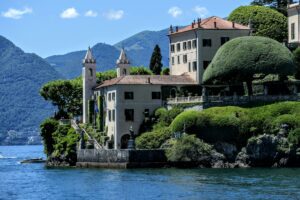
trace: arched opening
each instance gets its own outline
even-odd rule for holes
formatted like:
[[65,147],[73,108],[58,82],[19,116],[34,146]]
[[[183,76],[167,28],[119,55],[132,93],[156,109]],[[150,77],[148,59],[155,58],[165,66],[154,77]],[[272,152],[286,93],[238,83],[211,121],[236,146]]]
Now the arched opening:
[[127,70],[125,69],[123,69],[123,75],[127,75]]
[[130,135],[128,134],[126,134],[122,136],[121,139],[121,149],[127,149],[128,147],[128,142],[130,138]]
[[89,69],[90,76],[92,77],[93,75],[93,70],[91,69]]

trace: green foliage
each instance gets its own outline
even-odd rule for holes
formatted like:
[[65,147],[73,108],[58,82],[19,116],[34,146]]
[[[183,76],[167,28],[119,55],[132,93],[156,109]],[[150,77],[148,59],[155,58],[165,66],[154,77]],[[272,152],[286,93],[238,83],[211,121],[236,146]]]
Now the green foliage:
[[176,107],[170,110],[165,109],[167,108],[161,107],[163,108],[159,108],[155,111],[154,115],[157,120],[158,123],[155,125],[154,129],[157,128],[162,127],[166,127],[170,125],[171,123],[175,118],[178,115],[182,112],[183,112],[183,110],[182,108],[178,108]]
[[51,101],[51,103],[55,106],[57,106],[59,113],[66,113],[72,115],[78,115],[82,114],[82,83],[80,79],[74,79],[72,80],[59,80],[48,82],[47,84],[43,85],[40,91],[40,95],[47,101]]
[[281,124],[285,123],[290,125],[291,130],[293,130],[300,127],[300,102],[283,102],[268,105],[250,108],[243,108],[231,106],[223,107],[215,107],[207,109],[201,112],[195,111],[186,111],[181,113],[174,119],[170,126],[173,132],[182,132],[185,125],[186,133],[191,134],[195,134],[200,138],[207,142],[214,143],[220,141],[235,143],[239,146],[243,146],[249,138],[255,135],[259,135],[264,133],[271,134],[277,134]]
[[298,129],[295,129],[291,131],[290,132],[288,136],[288,141],[292,144],[296,144],[294,145],[300,146],[300,128],[296,128]]
[[160,148],[163,143],[167,140],[171,138],[172,134],[170,129],[165,127],[163,128],[157,129],[151,132],[144,133],[140,136],[135,139],[136,147],[139,149],[156,149]]
[[153,51],[150,62],[149,67],[152,72],[156,75],[160,75],[162,68],[163,65],[161,61],[162,61],[162,57],[160,47],[157,45],[156,45]]
[[161,73],[163,75],[170,75],[170,69],[168,68],[164,68]]
[[142,67],[131,67],[130,70],[130,75],[151,75],[153,74],[152,71],[145,67],[141,66]]
[[254,29],[254,36],[262,36],[271,38],[276,40],[280,42],[287,38],[287,17],[275,10],[267,7],[261,6],[241,6],[233,11],[229,16],[228,20],[236,22],[244,25],[248,25],[250,20]]
[[253,0],[251,4],[253,5],[268,6],[271,8],[275,9],[280,12],[286,16],[287,14],[287,6],[290,0]]
[[300,47],[299,47],[293,51],[294,59],[295,63],[297,67],[297,70],[295,76],[296,79],[300,80]]
[[211,63],[204,73],[203,78],[204,83],[212,82],[216,80],[227,83],[239,83],[245,81],[250,84],[247,86],[250,94],[252,91],[251,83],[255,74],[260,74],[265,76],[269,74],[277,74],[281,76],[293,75],[296,69],[293,60],[293,55],[288,49],[278,42],[269,38],[253,36],[243,37],[233,39],[222,46],[217,52]]
[[54,150],[54,146],[53,146],[55,143],[53,136],[53,134],[57,129],[59,124],[57,120],[51,118],[47,118],[49,119],[44,120],[40,126],[41,134],[41,136],[43,140],[44,144],[44,151],[47,156],[51,155]]
[[166,150],[166,155],[169,161],[176,162],[196,162],[200,160],[202,156],[207,156],[211,153],[212,149],[212,146],[203,142],[203,141],[195,137],[195,135],[185,135],[179,139],[172,147]]
[[96,73],[97,83],[99,84],[105,81],[105,80],[109,80],[117,77],[117,75],[116,70],[110,70],[102,72],[98,72]]
[[101,133],[104,129],[104,110],[103,105],[104,101],[103,103],[103,98],[102,96],[98,96],[97,102],[98,110],[100,111],[98,111],[96,119],[97,123],[97,127]]

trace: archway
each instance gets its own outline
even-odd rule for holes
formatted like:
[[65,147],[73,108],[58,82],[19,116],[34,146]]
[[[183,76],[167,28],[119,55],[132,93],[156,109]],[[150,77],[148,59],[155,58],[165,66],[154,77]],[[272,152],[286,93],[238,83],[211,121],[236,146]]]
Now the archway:
[[128,145],[128,142],[130,138],[130,135],[128,134],[126,134],[122,136],[121,139],[121,149],[127,149]]

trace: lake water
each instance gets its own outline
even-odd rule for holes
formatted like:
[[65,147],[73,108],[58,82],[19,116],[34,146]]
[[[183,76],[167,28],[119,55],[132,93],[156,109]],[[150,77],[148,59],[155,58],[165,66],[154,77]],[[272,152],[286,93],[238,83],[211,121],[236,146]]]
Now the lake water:
[[46,169],[43,164],[19,164],[20,161],[27,158],[39,157],[43,157],[42,146],[0,146],[0,199],[53,199],[57,200],[62,199],[131,199],[188,199],[248,199],[300,199],[300,169],[147,169],[125,170],[95,169]]

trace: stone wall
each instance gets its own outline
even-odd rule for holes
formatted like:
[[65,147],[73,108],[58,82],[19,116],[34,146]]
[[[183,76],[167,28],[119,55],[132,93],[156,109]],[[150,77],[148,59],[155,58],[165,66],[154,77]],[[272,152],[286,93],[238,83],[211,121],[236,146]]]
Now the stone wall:
[[116,150],[110,149],[112,150],[98,149],[82,149],[77,151],[77,161],[76,165],[79,167],[88,167],[111,168],[130,168],[151,167],[162,167],[168,164],[165,154],[164,150]]

